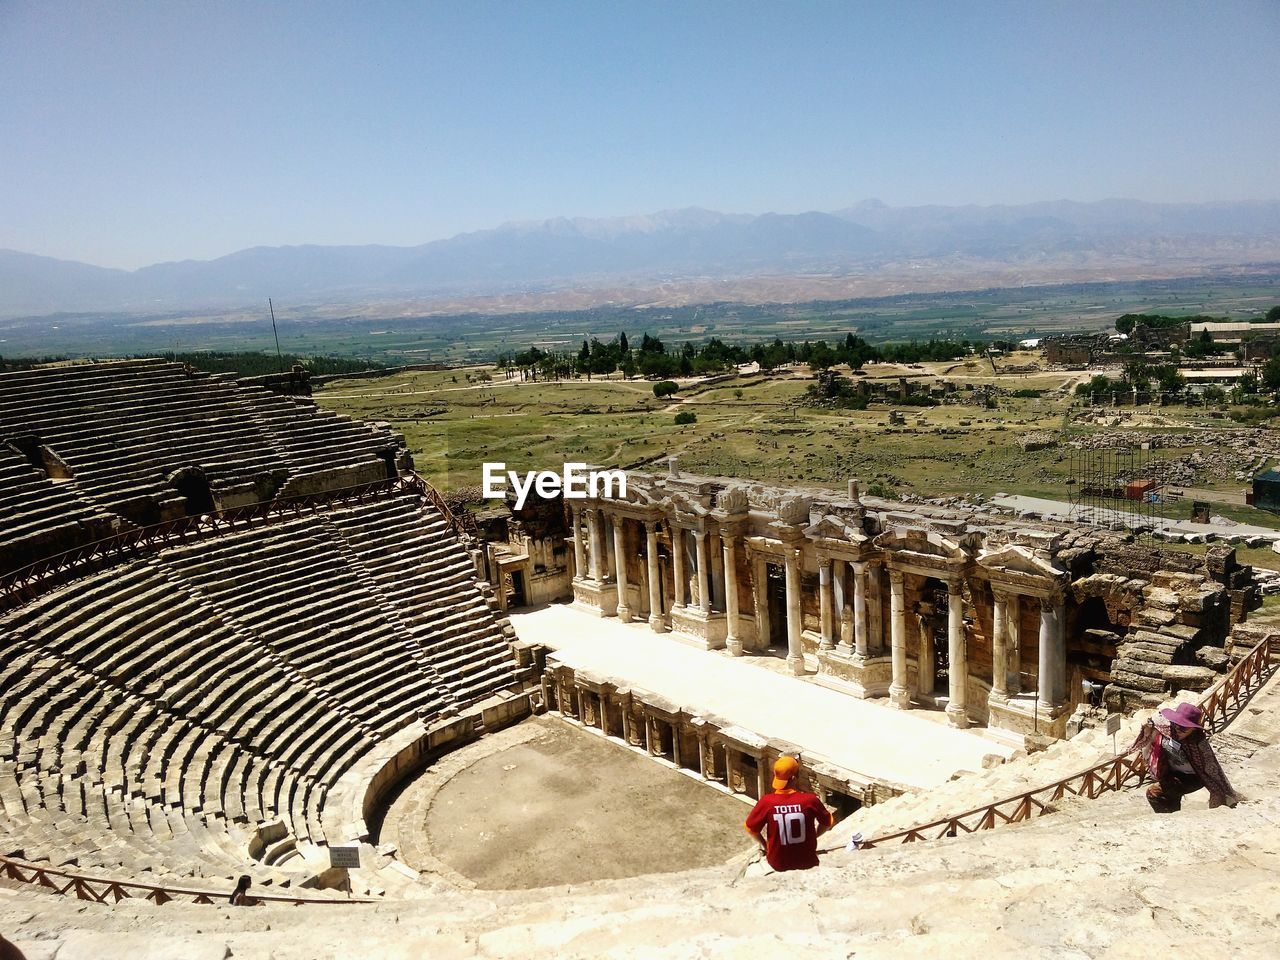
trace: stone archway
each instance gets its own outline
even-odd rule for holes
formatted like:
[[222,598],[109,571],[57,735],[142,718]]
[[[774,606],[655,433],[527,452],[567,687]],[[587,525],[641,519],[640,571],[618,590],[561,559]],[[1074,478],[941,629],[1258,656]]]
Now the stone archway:
[[197,465],[191,465],[179,469],[168,476],[166,480],[185,501],[185,511],[188,516],[213,513],[216,509],[211,488],[203,468]]

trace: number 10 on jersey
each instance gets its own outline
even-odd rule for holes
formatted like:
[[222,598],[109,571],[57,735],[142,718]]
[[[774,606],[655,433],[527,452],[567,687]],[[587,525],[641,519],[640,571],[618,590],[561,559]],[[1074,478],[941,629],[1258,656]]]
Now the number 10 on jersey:
[[785,813],[773,812],[772,817],[774,824],[774,829],[780,843],[787,846],[804,843],[806,836],[806,814],[799,812]]

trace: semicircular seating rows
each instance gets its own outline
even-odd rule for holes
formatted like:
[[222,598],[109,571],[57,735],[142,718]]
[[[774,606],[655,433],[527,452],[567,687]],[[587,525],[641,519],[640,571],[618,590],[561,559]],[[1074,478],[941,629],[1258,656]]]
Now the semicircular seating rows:
[[[297,883],[302,856],[352,837],[351,803],[328,803],[340,782],[386,742],[521,684],[510,646],[514,631],[475,579],[474,566],[439,510],[414,492],[401,492],[183,545],[166,547],[64,584],[0,616],[0,854],[158,883],[253,873],[262,883]],[[332,490],[353,474],[386,477],[395,435],[173,365],[149,361],[0,375],[0,545],[28,549],[25,532],[65,528],[62,538],[38,540],[41,547],[91,539],[127,523],[135,493],[155,505],[171,498],[164,477],[176,465],[198,464],[216,496],[270,476],[275,495],[302,484]],[[195,389],[203,400],[224,398],[196,413]]]
[[[285,397],[227,375],[213,375],[161,360],[135,360],[51,366],[0,374],[0,475],[26,464],[37,471],[22,478],[31,486],[11,519],[27,523],[0,524],[0,560],[5,570],[102,536],[102,513],[113,515],[115,526],[154,523],[198,512],[227,508],[387,479],[409,464],[403,437],[387,429],[318,409],[309,399]],[[59,539],[42,545],[40,556],[25,556],[15,548],[38,532],[55,500],[61,502]]]

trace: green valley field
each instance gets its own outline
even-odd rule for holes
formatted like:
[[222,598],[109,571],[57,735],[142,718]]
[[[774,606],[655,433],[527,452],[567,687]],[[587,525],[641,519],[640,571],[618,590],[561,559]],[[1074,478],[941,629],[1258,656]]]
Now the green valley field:
[[[806,404],[805,395],[814,380],[804,367],[767,376],[749,374],[710,382],[684,381],[677,396],[658,400],[649,381],[620,379],[525,382],[504,379],[493,367],[401,373],[378,379],[332,381],[315,394],[323,407],[367,419],[387,421],[404,433],[421,472],[446,491],[463,492],[480,486],[482,463],[500,460],[516,471],[558,469],[567,461],[640,468],[676,454],[686,470],[773,482],[841,486],[850,477],[860,478],[864,489],[887,496],[907,494],[928,497],[1014,493],[1069,500],[1070,440],[1097,437],[1160,437],[1159,455],[1188,463],[1188,499],[1167,506],[1169,516],[1186,517],[1191,497],[1211,500],[1213,512],[1264,526],[1280,526],[1280,517],[1242,505],[1245,482],[1236,476],[1273,448],[1280,455],[1280,433],[1266,428],[1244,428],[1223,411],[1173,406],[1087,410],[1070,393],[1083,374],[1045,371],[994,374],[987,364],[971,361],[915,365],[869,364],[865,379],[897,383],[899,377],[955,382],[961,402],[929,407],[906,407],[874,401],[866,410],[828,409]],[[963,400],[980,387],[997,387],[995,409]],[[1025,451],[1019,441],[1034,433],[1049,446]],[[1005,362],[1028,366],[1037,355],[1020,353]],[[676,425],[676,413],[695,413],[696,423]],[[906,422],[891,427],[889,411],[900,410]],[[1013,391],[1041,391],[1041,397],[1012,397]]]

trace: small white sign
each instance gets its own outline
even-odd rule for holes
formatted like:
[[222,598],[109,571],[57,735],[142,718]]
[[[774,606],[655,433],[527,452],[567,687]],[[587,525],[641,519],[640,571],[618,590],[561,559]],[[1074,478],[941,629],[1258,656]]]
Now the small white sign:
[[1120,731],[1122,719],[1122,715],[1117,713],[1108,715],[1106,729],[1108,734],[1114,736]]
[[329,846],[331,868],[359,869],[360,865],[360,846]]

